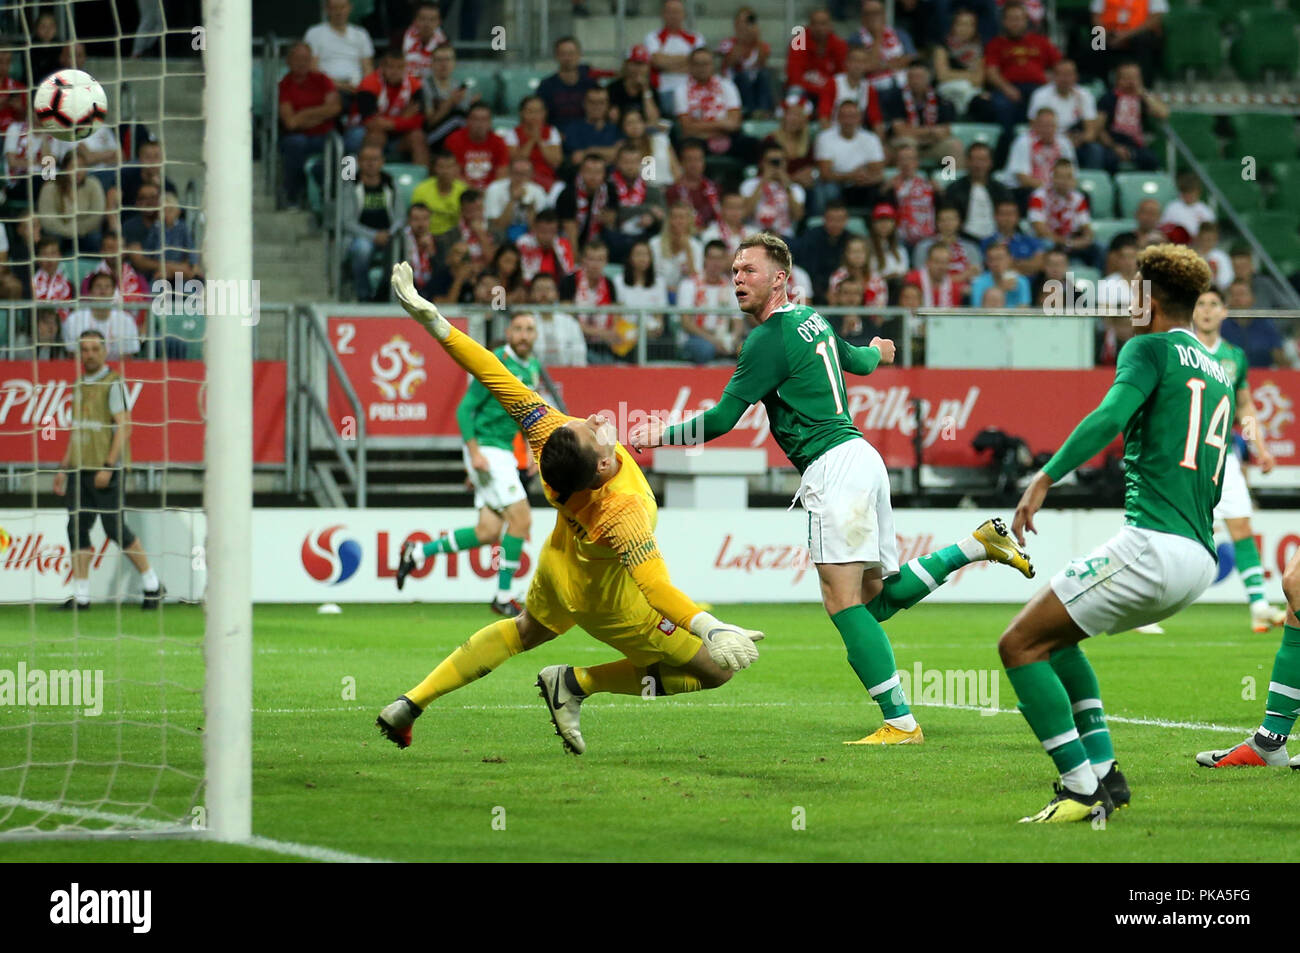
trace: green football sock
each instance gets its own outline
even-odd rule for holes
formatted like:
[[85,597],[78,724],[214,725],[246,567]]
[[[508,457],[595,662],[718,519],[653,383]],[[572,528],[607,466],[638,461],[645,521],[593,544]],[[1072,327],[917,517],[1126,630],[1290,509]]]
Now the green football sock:
[[503,596],[508,596],[513,583],[513,579],[520,566],[520,558],[524,544],[524,539],[507,533],[502,538],[500,551],[498,581],[498,593]]
[[1095,765],[1107,765],[1114,760],[1115,756],[1100,697],[1099,684],[1095,673],[1080,646],[1075,645],[1052,653],[1049,660],[1052,668],[1065,688],[1071,704],[1074,723],[1089,759]]
[[1264,574],[1259,553],[1253,535],[1234,542],[1234,549],[1236,565],[1251,603],[1265,601],[1264,586]]
[[1089,758],[1073,720],[1069,695],[1050,662],[1041,661],[1006,669],[1007,674],[1019,700],[1018,706],[1035,735],[1054,762],[1059,772],[1064,775],[1088,763]]
[[475,548],[481,545],[477,537],[477,533],[475,527],[466,527],[455,530],[450,536],[443,536],[424,544],[422,548],[425,556],[458,551]]
[[954,543],[937,551],[909,561],[903,566],[898,574],[884,581],[884,589],[865,607],[878,622],[883,622],[899,611],[915,605],[945,581],[948,575],[973,561]]
[[831,620],[839,632],[846,646],[849,663],[871,696],[880,705],[884,719],[900,718],[911,713],[898,676],[894,654],[886,633],[864,605],[856,605],[832,615]]
[[1300,629],[1289,625],[1284,628],[1283,641],[1275,658],[1266,701],[1266,714],[1261,727],[1265,730],[1281,736],[1289,736],[1300,713]]

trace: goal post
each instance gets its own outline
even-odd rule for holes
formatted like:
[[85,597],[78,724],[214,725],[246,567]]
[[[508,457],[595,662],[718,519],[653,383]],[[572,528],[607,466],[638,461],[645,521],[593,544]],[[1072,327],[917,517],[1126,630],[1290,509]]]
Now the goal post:
[[[252,836],[252,615],[251,611],[252,389],[252,327],[258,315],[237,313],[237,301],[258,301],[255,295],[228,296],[220,315],[209,313],[208,332],[204,502],[207,515],[205,636],[204,745],[208,836],[223,841],[242,841]],[[211,281],[252,283],[252,247],[251,0],[203,0],[205,85],[203,98],[205,119],[204,158],[206,167],[204,260]]]

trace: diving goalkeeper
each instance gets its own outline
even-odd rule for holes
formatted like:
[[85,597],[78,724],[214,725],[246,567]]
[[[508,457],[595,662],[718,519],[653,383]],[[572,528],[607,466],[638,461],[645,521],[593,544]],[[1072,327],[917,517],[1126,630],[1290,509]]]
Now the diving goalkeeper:
[[562,415],[511,374],[492,353],[450,325],[434,306],[415,291],[409,263],[395,265],[391,283],[404,308],[442,345],[452,359],[477,379],[518,423],[540,465],[546,498],[560,512],[550,538],[541,546],[537,568],[520,615],[481,628],[442,662],[419,684],[382,710],[375,723],[387,738],[403,748],[410,744],[413,721],[435,700],[487,674],[513,656],[557,637],[576,625],[624,655],[623,659],[591,667],[551,665],[540,672],[536,683],[566,750],[581,755],[586,748],[579,724],[580,704],[594,693],[676,695],[720,686],[755,660],[761,633],[720,622],[674,586],[653,534],[658,507],[646,479],[605,418],[596,415],[583,419]]

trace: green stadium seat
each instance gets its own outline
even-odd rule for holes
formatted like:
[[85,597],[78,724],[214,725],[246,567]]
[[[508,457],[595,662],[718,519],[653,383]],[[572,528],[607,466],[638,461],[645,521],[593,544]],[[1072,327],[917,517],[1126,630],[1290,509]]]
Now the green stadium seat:
[[511,116],[494,116],[492,123],[493,131],[500,135],[505,132],[516,127],[519,123],[518,118]]
[[1267,248],[1280,247],[1299,237],[1297,233],[1297,221],[1294,215],[1288,212],[1272,211],[1256,211],[1243,214],[1243,221],[1259,242]]
[[82,256],[72,262],[74,294],[86,276],[94,272],[102,264],[103,259],[98,257]]
[[1079,188],[1088,198],[1092,218],[1110,218],[1114,216],[1114,189],[1111,176],[1103,170],[1079,169],[1076,174]]
[[[477,92],[483,102],[491,107],[494,113],[501,113],[499,76],[500,68],[489,64],[477,61],[458,61],[455,70],[455,77],[466,84],[471,95]],[[517,110],[510,114],[517,115]]]
[[762,140],[780,127],[780,120],[772,119],[751,119],[742,121],[742,132],[746,135]]
[[1134,214],[1138,203],[1147,198],[1154,198],[1160,202],[1162,206],[1177,196],[1177,191],[1173,179],[1166,173],[1122,172],[1115,175],[1115,183],[1118,193],[1120,205],[1120,214],[1130,216]]
[[374,12],[375,6],[375,0],[352,0],[351,11],[349,18],[350,22],[356,24],[360,24]]
[[321,187],[318,181],[318,173],[323,161],[321,155],[314,155],[308,158],[304,166],[307,186],[307,195],[309,206],[314,213],[321,214],[323,207],[323,195]]
[[820,226],[824,223],[824,216],[817,215],[819,216],[806,216],[802,223],[806,231]]
[[967,147],[976,141],[986,144],[995,149],[1001,132],[1001,125],[990,123],[979,123],[958,122],[951,124],[951,133]]
[[1172,11],[1163,15],[1164,50],[1163,59],[1165,75],[1171,78],[1180,78],[1188,71],[1197,72],[1212,76],[1218,73],[1222,60],[1219,26],[1215,14],[1202,8]]
[[1294,159],[1297,155],[1297,142],[1295,116],[1276,113],[1241,112],[1229,115],[1229,124],[1232,130],[1232,154],[1252,157],[1261,164],[1279,160]]
[[846,227],[846,231],[852,234],[865,237],[869,237],[869,229],[864,217],[860,216],[850,215]]
[[1268,167],[1275,188],[1270,196],[1269,208],[1287,211],[1294,215],[1300,215],[1300,160],[1292,160],[1274,162]]
[[613,281],[624,274],[624,266],[620,264],[607,264],[604,268],[604,275],[608,280]]
[[1101,270],[1072,261],[1068,265],[1068,273],[1073,275],[1076,289],[1081,289],[1081,285],[1090,284],[1094,286],[1102,276]]
[[1282,272],[1288,277],[1300,271],[1300,238],[1291,235],[1285,242],[1281,242],[1275,246],[1268,246],[1269,254]]
[[1262,208],[1262,189],[1259,181],[1242,179],[1243,164],[1234,158],[1203,163],[1211,180],[1223,191],[1228,202],[1237,213],[1256,211]]
[[1201,160],[1222,158],[1221,144],[1215,130],[1216,117],[1207,113],[1177,112],[1170,115],[1169,122],[1174,131],[1186,144],[1196,158]]
[[202,314],[168,313],[164,319],[163,332],[166,338],[175,338],[181,340],[185,359],[202,359],[202,343],[205,337],[206,317]]
[[1108,248],[1115,236],[1127,231],[1132,231],[1136,228],[1134,222],[1128,219],[1108,218],[1097,219],[1092,220],[1092,228],[1095,240],[1104,250]]
[[1234,69],[1240,78],[1248,82],[1259,81],[1268,71],[1292,77],[1296,74],[1300,51],[1296,36],[1297,18],[1288,11],[1256,8],[1241,10],[1237,16],[1242,31],[1232,45],[1230,57]]
[[419,164],[405,163],[385,163],[385,170],[392,178],[397,195],[398,203],[398,214],[404,216],[410,204],[412,194],[417,185],[429,177],[427,170]]

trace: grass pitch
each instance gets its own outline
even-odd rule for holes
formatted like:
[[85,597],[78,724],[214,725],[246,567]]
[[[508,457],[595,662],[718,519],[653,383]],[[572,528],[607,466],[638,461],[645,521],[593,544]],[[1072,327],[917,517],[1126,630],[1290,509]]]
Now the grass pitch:
[[[998,715],[952,706],[979,702],[950,696],[914,709],[928,739],[923,746],[881,750],[842,745],[879,727],[879,714],[847,665],[838,635],[818,605],[720,606],[719,617],[768,632],[759,662],[721,689],[668,700],[597,695],[582,708],[587,755],[566,756],[532,684],[538,669],[556,662],[593,665],[617,656],[577,629],[433,705],[416,724],[413,748],[399,752],[372,728],[376,713],[491,617],[481,605],[345,606],[341,616],[318,616],[312,606],[258,606],[255,611],[254,827],[260,837],[371,858],[398,860],[748,860],[1275,861],[1300,859],[1293,808],[1300,777],[1289,770],[1205,770],[1191,760],[1197,750],[1234,744],[1258,724],[1280,631],[1253,636],[1245,607],[1196,607],[1165,623],[1167,634],[1100,637],[1084,647],[1099,676],[1121,767],[1130,779],[1135,801],[1099,831],[1086,824],[1042,827],[1014,823],[1045,804],[1055,772],[1022,718],[998,661],[995,642],[1016,606],[921,605],[887,622],[901,670],[995,672]],[[83,811],[165,818],[192,817],[201,775],[201,609],[175,606],[152,615],[132,606],[117,610],[101,607],[76,619],[42,609],[0,608],[0,667],[91,668],[105,671],[104,713],[73,718],[67,709],[0,707],[0,830],[64,820],[31,805],[76,802]],[[143,836],[134,840],[0,841],[0,860],[291,860],[274,851]]]

